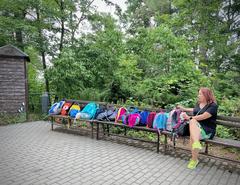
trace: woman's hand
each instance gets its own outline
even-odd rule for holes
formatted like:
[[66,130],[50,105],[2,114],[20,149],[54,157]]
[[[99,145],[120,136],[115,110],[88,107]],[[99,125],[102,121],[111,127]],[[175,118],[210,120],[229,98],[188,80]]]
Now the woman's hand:
[[176,108],[181,110],[184,111],[184,107],[180,105],[177,105]]
[[190,120],[190,116],[187,115],[186,112],[183,112],[182,115],[185,121],[186,120]]

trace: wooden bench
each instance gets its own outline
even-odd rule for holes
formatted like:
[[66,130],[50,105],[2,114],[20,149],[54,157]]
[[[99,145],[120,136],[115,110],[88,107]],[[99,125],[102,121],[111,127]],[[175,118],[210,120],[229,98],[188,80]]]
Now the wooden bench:
[[[220,138],[216,136],[212,139],[209,139],[201,141],[201,142],[205,143],[205,149],[204,153],[200,153],[202,154],[213,157],[216,157],[222,159],[227,159],[220,157],[214,156],[210,154],[209,153],[209,145],[216,145],[233,148],[240,149],[240,141],[238,140],[229,139],[225,138]],[[221,116],[217,116],[217,122],[216,120],[217,125],[222,125],[227,127],[232,128],[240,129],[240,118],[238,117]],[[165,136],[164,147],[164,153],[166,153],[168,143],[167,142],[167,137],[171,137],[172,137],[172,133],[168,131],[162,131],[161,134],[164,134],[166,137]],[[174,136],[172,140],[174,149],[176,148],[176,139]],[[182,137],[185,139],[189,139],[189,137]],[[235,161],[239,163],[240,161]],[[233,161],[229,159],[228,159],[227,160]]]
[[[98,141],[99,137],[100,125],[102,126],[103,130],[103,134],[106,135],[111,136],[109,135],[118,136],[130,139],[137,140],[145,142],[154,143],[156,144],[157,152],[158,153],[159,153],[160,139],[160,133],[157,129],[149,128],[141,126],[137,126],[131,127],[127,125],[121,124],[123,123],[118,123],[106,121],[93,120],[89,120],[90,123],[95,124],[97,125],[96,138]],[[157,138],[157,141],[152,141],[144,139],[136,138],[127,136],[127,130],[134,130],[147,132],[151,133],[155,133]],[[124,129],[124,134],[123,136],[118,134],[110,133],[110,127],[119,127]]]
[[[205,140],[206,147],[205,148],[205,153],[208,154],[209,143],[210,144],[221,145],[221,146],[237,148],[238,149],[240,149],[240,141],[235,140],[231,139],[220,138],[218,137],[214,137],[212,140],[210,139]],[[240,118],[235,117],[223,116],[217,116],[217,125],[222,125],[227,127],[232,128],[240,129]]]
[[[108,135],[118,135],[109,132],[109,126],[119,127],[124,128],[124,136],[120,136],[123,137],[139,140],[141,141],[145,141],[147,140],[138,139],[126,136],[127,134],[127,130],[131,129],[134,130],[139,130],[147,132],[156,133],[157,139],[157,141],[152,143],[156,143],[157,151],[158,152],[159,152],[160,140],[160,136],[163,135],[164,137],[164,153],[166,153],[169,146],[168,139],[170,137],[172,138],[173,146],[175,149],[176,147],[176,138],[174,137],[173,136],[172,132],[166,131],[162,131],[160,132],[156,129],[149,128],[140,126],[129,127],[128,125],[124,125],[120,123],[117,123],[105,121],[91,120],[90,122],[97,125],[97,130],[96,134],[97,134],[96,138],[99,139],[99,125],[102,125],[103,129],[103,134],[107,133]],[[208,152],[209,146],[210,144],[223,146],[228,147],[230,147],[240,149],[240,141],[235,140],[231,139],[220,138],[215,136],[213,139],[208,139],[201,142],[205,142],[205,150],[204,154],[207,155],[211,156]],[[217,119],[217,125],[221,125],[225,126],[239,129],[240,127],[240,118],[231,117],[223,116],[218,116]],[[105,130],[104,126],[107,126],[107,132]],[[184,139],[185,139],[190,137],[184,137]],[[152,141],[148,141],[146,142],[150,142]]]
[[[53,125],[57,125],[60,126],[65,125],[61,123],[55,120],[57,119],[61,120],[61,122],[67,121],[66,126],[69,129],[70,128],[74,120],[74,119],[67,115],[54,115],[50,114],[52,115],[48,115],[48,117],[51,121],[51,128],[53,131]],[[77,103],[81,106],[80,107],[84,106],[89,103],[93,101],[77,100],[67,99],[64,101],[72,103]],[[100,105],[108,106],[107,105],[109,104],[105,102],[94,102]],[[85,121],[87,120],[83,120],[81,121]]]
[[[174,137],[173,136],[172,132],[166,131],[162,131],[160,132],[156,129],[139,126],[129,127],[128,125],[124,125],[120,123],[111,122],[107,121],[91,120],[79,120],[82,121],[86,121],[90,123],[91,124],[92,132],[92,139],[94,136],[94,124],[96,127],[96,139],[99,140],[100,126],[101,125],[103,129],[103,134],[108,136],[112,135],[116,135],[122,137],[128,138],[145,142],[149,142],[157,144],[156,145],[157,154],[158,152],[159,154],[160,140],[160,136],[163,135],[164,137],[164,153],[168,152],[167,151],[168,146],[169,148],[168,138],[172,138],[173,146],[175,149],[176,147],[176,138]],[[235,148],[240,149],[240,141],[235,140],[216,137],[212,139],[213,140],[209,139],[202,142],[205,142],[205,148],[204,155],[208,155],[212,156],[208,153],[209,147],[209,145],[218,145],[222,146]],[[240,129],[240,118],[235,117],[223,116],[217,116],[217,125],[221,125],[232,128]],[[131,130],[142,131],[156,134],[156,141],[153,141],[137,138],[127,136],[127,130]],[[72,125],[74,119],[68,116],[56,115],[49,115],[49,118],[51,118],[51,127],[53,131],[53,125],[56,124],[54,120],[57,119],[61,119],[66,121],[66,129],[70,129]],[[119,127],[124,129],[124,134],[123,136],[118,134],[110,133],[110,127]],[[90,102],[91,101],[75,100],[67,100],[67,101],[80,103],[78,104],[83,105],[84,105]],[[105,102],[97,102],[99,105],[103,105],[107,106],[108,104]],[[189,137],[184,137],[187,138]]]

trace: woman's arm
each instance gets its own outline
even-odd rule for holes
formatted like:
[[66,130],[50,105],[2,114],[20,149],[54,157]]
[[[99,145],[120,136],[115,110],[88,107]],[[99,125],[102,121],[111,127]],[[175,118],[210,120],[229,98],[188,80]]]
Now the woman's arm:
[[205,112],[203,114],[194,116],[188,116],[185,112],[183,116],[185,118],[183,119],[189,120],[194,119],[198,121],[204,120],[209,118],[213,115],[209,114],[211,113]]
[[193,112],[193,108],[186,108],[180,105],[178,105],[175,107],[185,112]]
[[[199,121],[207,119],[211,117],[213,115],[209,114],[211,113],[205,112],[203,114],[195,116],[192,116],[191,118],[196,120]],[[190,117],[189,118],[190,120]]]

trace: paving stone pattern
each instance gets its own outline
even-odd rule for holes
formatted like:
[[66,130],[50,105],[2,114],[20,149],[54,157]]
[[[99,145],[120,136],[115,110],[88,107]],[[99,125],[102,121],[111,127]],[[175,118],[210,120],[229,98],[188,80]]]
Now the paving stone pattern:
[[121,185],[153,184],[170,185],[185,185],[189,184],[198,185],[240,185],[240,176],[237,172],[221,169],[214,165],[208,165],[208,163],[200,163],[196,170],[190,170],[186,168],[187,164],[187,160],[157,153],[149,150],[112,142],[108,141],[91,139],[89,136],[83,136],[51,131],[49,122],[39,121],[0,127],[0,185],[15,185],[19,184],[28,185],[63,185],[80,185],[101,184],[108,185],[112,184]]

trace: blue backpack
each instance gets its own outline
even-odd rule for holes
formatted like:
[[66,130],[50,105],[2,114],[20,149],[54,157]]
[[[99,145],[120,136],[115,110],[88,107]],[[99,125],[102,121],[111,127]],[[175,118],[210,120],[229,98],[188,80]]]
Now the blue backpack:
[[69,112],[69,114],[71,118],[75,118],[78,112],[79,114],[80,110],[80,106],[76,104],[73,104],[70,109]]
[[127,110],[129,111],[127,112],[131,114],[135,113],[139,113],[139,111],[137,107],[130,106]]
[[49,112],[48,113],[52,115],[55,115],[60,114],[62,108],[65,102],[66,101],[59,101],[61,102],[57,102],[53,104],[49,110]]
[[168,117],[166,113],[162,112],[161,112],[157,114],[156,115],[153,122],[153,128],[156,128],[160,130],[166,130],[166,126]]
[[142,111],[140,114],[140,121],[139,125],[144,126],[146,126],[147,122],[147,118],[150,112],[148,111]]
[[89,115],[89,119],[93,119],[94,118],[97,111],[99,107],[95,102],[91,102],[87,104],[80,113],[84,113]]

